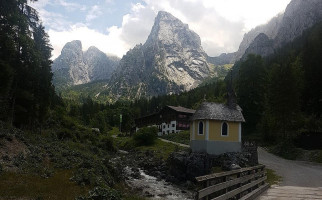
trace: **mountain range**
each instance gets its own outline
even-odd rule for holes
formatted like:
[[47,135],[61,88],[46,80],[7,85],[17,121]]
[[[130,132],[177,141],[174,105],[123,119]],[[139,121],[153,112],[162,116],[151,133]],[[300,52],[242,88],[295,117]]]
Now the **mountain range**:
[[190,90],[196,87],[205,80],[217,75],[214,66],[222,66],[228,64],[233,64],[240,59],[244,58],[249,54],[258,54],[262,56],[268,56],[287,43],[293,40],[322,19],[322,0],[292,0],[286,8],[284,13],[279,14],[273,18],[266,24],[257,27],[245,34],[237,52],[231,53],[224,53],[217,57],[211,57],[206,54],[202,48],[200,38],[196,33],[189,29],[188,25],[183,23],[168,12],[160,11],[156,17],[155,21],[149,36],[144,44],[139,44],[129,51],[120,59],[108,56],[93,46],[83,53],[80,41],[74,41],[67,43],[63,49],[61,55],[53,62],[54,83],[57,89],[98,81],[100,81],[95,88],[96,92],[94,96],[103,96],[112,101],[114,101],[120,98],[131,99],[177,93]]

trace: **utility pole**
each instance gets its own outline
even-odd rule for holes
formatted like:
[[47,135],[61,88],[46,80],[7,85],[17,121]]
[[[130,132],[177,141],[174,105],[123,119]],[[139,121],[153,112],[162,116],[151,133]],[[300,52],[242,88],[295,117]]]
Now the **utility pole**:
[[121,130],[122,118],[122,114],[120,114],[120,125],[119,130],[121,134]]

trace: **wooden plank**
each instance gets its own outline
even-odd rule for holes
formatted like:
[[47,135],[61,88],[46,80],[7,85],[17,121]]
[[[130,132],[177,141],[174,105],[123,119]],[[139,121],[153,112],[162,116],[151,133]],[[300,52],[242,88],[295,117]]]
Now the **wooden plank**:
[[230,198],[233,197],[239,193],[240,193],[260,183],[265,181],[267,179],[266,175],[265,177],[261,178],[250,183],[240,187],[225,194],[218,197],[211,199],[214,200],[225,200]]
[[265,183],[265,184],[254,190],[250,193],[242,197],[240,200],[252,200],[254,199],[267,190],[270,186],[268,183]]
[[238,178],[225,182],[214,185],[211,186],[203,189],[198,192],[198,197],[199,199],[204,197],[213,193],[221,190],[232,186],[237,184],[245,182],[253,178],[261,176],[265,174],[265,171],[259,171],[261,172],[256,172],[258,173],[248,175]]
[[232,175],[239,173],[241,173],[247,171],[263,168],[266,166],[263,165],[259,165],[255,166],[246,168],[243,168],[235,170],[224,172],[219,173],[215,173],[208,175],[196,177],[197,182],[200,182],[211,179],[218,178],[225,176]]

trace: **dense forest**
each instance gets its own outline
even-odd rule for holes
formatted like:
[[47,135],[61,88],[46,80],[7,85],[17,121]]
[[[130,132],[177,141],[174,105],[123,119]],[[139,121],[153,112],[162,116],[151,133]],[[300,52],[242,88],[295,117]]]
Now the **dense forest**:
[[51,82],[52,79],[51,66],[52,61],[50,60],[52,48],[49,43],[49,39],[38,17],[37,11],[28,5],[26,0],[21,0],[17,1],[2,1],[0,5],[0,11],[1,15],[0,20],[0,68],[0,119],[14,125],[32,128],[39,126],[43,123],[46,118],[50,106],[55,98],[54,88]]
[[287,44],[283,47],[279,49],[272,55],[266,58],[261,58],[260,56],[250,55],[243,61],[236,63],[232,72],[235,78],[234,83],[238,97],[238,101],[243,110],[246,121],[244,128],[246,134],[254,135],[262,140],[272,142],[280,141],[282,139],[292,139],[300,133],[308,132],[315,133],[322,131],[322,122],[321,118],[322,108],[321,104],[322,96],[322,70],[321,66],[322,60],[321,56],[322,48],[322,24],[317,24],[316,26],[304,32],[302,36]]

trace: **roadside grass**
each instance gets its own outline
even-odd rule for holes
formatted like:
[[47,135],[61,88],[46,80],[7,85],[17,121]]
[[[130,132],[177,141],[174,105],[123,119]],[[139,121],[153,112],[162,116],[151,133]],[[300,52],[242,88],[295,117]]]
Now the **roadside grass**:
[[169,140],[175,142],[188,145],[190,144],[190,132],[188,131],[180,131],[182,132],[175,133],[171,133],[167,135],[160,136],[161,138]]
[[79,196],[87,194],[90,188],[82,186],[76,185],[78,184],[69,180],[72,175],[72,170],[57,170],[52,177],[47,178],[43,178],[37,175],[29,174],[21,174],[13,172],[3,172],[0,176],[0,197],[7,199],[22,199],[26,198],[37,199],[42,199],[65,200],[74,199]]
[[300,148],[295,147],[293,144],[283,142],[274,146],[268,147],[269,151],[269,152],[286,159],[293,160],[307,161],[311,162],[322,163],[322,150],[307,150]]
[[267,176],[267,182],[271,185],[278,184],[282,179],[282,177],[276,174],[277,173],[273,170],[268,168],[266,168]]
[[269,152],[286,159],[292,160],[296,160],[301,154],[301,153],[300,149],[296,148],[291,142],[287,141],[284,141],[274,146],[270,147],[269,148]]

